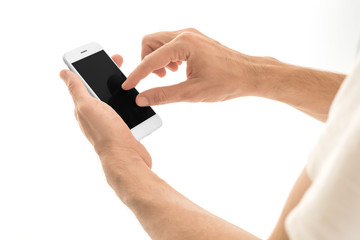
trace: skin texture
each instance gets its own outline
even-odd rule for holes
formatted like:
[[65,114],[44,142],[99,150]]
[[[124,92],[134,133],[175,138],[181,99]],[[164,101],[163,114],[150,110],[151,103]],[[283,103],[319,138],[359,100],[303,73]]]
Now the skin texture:
[[[166,69],[176,71],[185,60],[187,64],[186,80],[175,85],[150,89],[138,94],[136,101],[139,106],[164,104],[182,101],[191,102],[216,102],[243,96],[259,96],[284,102],[322,121],[326,121],[329,108],[336,93],[345,75],[304,68],[283,63],[273,58],[249,56],[235,51],[224,46],[194,29],[185,29],[172,32],[160,32],[145,36],[142,45],[142,61],[121,86],[125,89],[130,89],[152,72],[161,77],[166,76]],[[134,138],[129,129],[123,121],[110,106],[90,96],[80,78],[69,70],[61,70],[60,76],[66,84],[75,104],[75,116],[84,134],[93,146],[100,158],[107,181],[122,201],[131,209],[152,239],[258,239],[257,237],[233,225],[201,208],[179,193],[151,171],[151,157],[143,145]],[[269,239],[288,239],[284,224],[287,215],[299,202],[311,183],[304,168],[290,194],[279,219]],[[120,68],[123,61],[121,55],[114,55],[113,59]]]
[[173,71],[177,71],[177,65],[182,61],[187,61],[187,80],[175,85],[150,89],[139,94],[136,101],[139,106],[156,105],[182,101],[189,102],[216,102],[244,96],[258,96],[280,101],[288,104],[322,121],[326,121],[329,108],[334,97],[345,76],[345,75],[305,68],[283,63],[271,57],[259,57],[249,56],[235,51],[224,46],[194,29],[191,28],[172,32],[160,32],[145,36],[142,43],[142,61],[135,70],[131,73],[123,84],[123,89],[133,88],[140,81],[152,72],[162,77],[166,74],[165,67]]

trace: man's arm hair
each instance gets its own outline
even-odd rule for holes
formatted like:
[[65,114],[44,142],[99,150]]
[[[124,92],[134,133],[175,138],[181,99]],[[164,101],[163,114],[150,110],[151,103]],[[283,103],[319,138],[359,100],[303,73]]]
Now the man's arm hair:
[[[134,160],[133,164],[129,164],[118,167],[106,167],[107,175],[113,177],[107,179],[108,183],[119,197],[135,215],[144,229],[152,239],[180,240],[193,239],[199,240],[206,239],[246,239],[257,240],[258,238],[242,229],[214,215],[197,205],[182,195],[160,178],[153,172],[142,162],[136,163]],[[116,159],[103,159],[102,162],[117,162]]]
[[[254,240],[259,238],[244,230],[214,215],[192,202],[174,189],[161,179],[154,173],[144,163],[122,166],[121,169],[111,168],[112,173],[107,175],[117,177],[108,178],[108,182],[123,202],[131,209],[145,230],[152,239],[179,239],[183,240],[188,239],[224,239],[228,240],[235,239],[239,239]],[[284,220],[293,207],[297,204],[308,187],[310,183],[305,172],[303,172],[300,177],[290,195],[280,219],[270,239],[287,239],[286,233],[284,229]]]
[[259,96],[282,102],[288,104],[317,119],[324,122],[327,120],[330,107],[335,96],[346,75],[342,74],[312,69],[283,63],[274,59],[261,68],[261,72],[258,73],[258,81],[262,82],[262,88],[259,92]]

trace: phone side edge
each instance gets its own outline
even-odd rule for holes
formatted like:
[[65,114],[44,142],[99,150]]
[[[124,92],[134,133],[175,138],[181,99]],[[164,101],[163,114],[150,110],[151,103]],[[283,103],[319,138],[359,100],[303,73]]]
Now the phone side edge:
[[70,70],[79,76],[87,89],[90,95],[99,100],[100,100],[100,99],[87,83],[82,77],[80,74],[73,66],[66,57],[66,54],[64,54],[63,59],[65,63],[69,69]]

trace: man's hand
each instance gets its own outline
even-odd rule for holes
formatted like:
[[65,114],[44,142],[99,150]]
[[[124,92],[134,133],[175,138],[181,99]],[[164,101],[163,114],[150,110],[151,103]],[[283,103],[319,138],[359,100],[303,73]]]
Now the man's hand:
[[[142,144],[135,139],[127,126],[115,111],[108,105],[92,97],[88,92],[80,77],[68,70],[62,70],[60,74],[67,86],[75,104],[75,116],[84,134],[93,145],[100,158],[108,182],[118,196],[135,214],[144,228],[153,239],[257,239],[256,237],[241,229],[213,215],[191,202],[167,184],[148,168],[151,167],[151,157]],[[122,56],[116,55],[112,58],[121,67]]]
[[[142,144],[135,139],[128,127],[121,118],[110,106],[103,102],[96,99],[90,95],[80,77],[74,73],[68,70],[62,70],[59,75],[66,83],[75,105],[74,113],[82,131],[94,147],[100,158],[107,178],[112,185],[111,180],[117,177],[112,175],[115,169],[124,168],[129,164],[141,164],[145,163],[150,169],[152,163],[150,155]],[[120,68],[123,61],[121,55],[114,55],[113,59]]]
[[276,60],[268,58],[258,58],[245,55],[228,48],[224,46],[194,29],[185,29],[180,31],[168,32],[161,32],[148,35],[143,38],[142,47],[142,61],[138,67],[132,72],[122,86],[126,90],[134,87],[144,78],[152,72],[162,77],[166,74],[165,66],[172,71],[176,71],[183,60],[187,62],[187,80],[175,85],[150,89],[138,95],[136,101],[139,106],[143,106],[163,104],[182,101],[189,102],[209,102],[222,101],[241,96],[252,95],[259,89],[256,74],[261,65]]
[[134,87],[143,79],[152,72],[162,77],[166,74],[165,67],[175,72],[182,61],[187,61],[187,76],[186,80],[175,85],[149,89],[139,94],[136,99],[136,103],[141,106],[164,104],[183,101],[188,102],[211,102],[222,101],[243,96],[259,96],[283,102],[292,106],[322,121],[327,119],[329,108],[336,93],[346,75],[305,68],[283,63],[271,57],[258,57],[245,55],[224,46],[194,29],[188,29],[170,32],[159,32],[145,36],[142,45],[142,61],[123,84],[123,89],[130,89]]

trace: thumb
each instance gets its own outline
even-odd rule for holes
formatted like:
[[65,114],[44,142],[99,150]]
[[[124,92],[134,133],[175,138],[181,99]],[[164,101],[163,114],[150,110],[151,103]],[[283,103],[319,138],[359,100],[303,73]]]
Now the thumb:
[[159,105],[164,104],[184,101],[188,101],[187,97],[189,96],[189,86],[188,82],[181,82],[181,83],[174,85],[163,87],[159,87],[150,89],[143,92],[137,95],[136,102],[138,106],[144,106]]
[[116,63],[119,68],[120,68],[123,62],[123,57],[121,55],[117,54],[116,54],[112,56],[113,61]]

